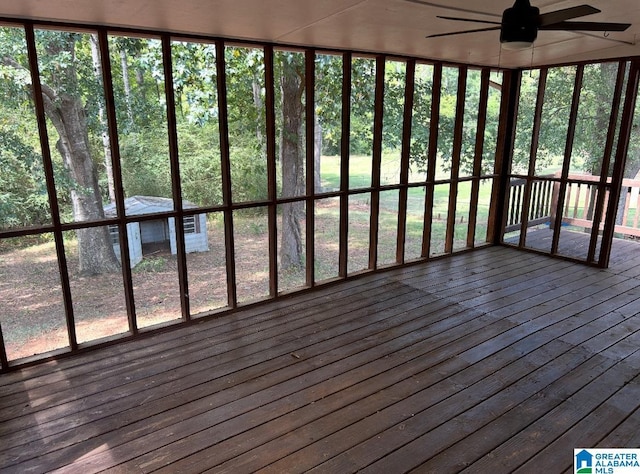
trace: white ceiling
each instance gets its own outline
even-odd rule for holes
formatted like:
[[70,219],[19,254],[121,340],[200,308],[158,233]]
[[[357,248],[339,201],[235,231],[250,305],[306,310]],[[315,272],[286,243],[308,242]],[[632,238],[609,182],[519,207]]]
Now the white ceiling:
[[[502,11],[512,5],[513,0],[486,0],[479,2],[464,0],[423,0],[460,9],[473,9],[487,14],[469,13],[413,3],[402,0],[51,0],[0,0],[0,17],[42,19],[87,24],[93,24],[199,34],[326,48],[394,54],[472,64],[508,67],[518,67],[640,55],[640,2],[636,0],[532,0],[532,4],[539,7],[542,13],[586,3],[600,9],[602,13],[580,18],[584,21],[606,21],[632,23],[632,27],[624,33],[610,33],[606,39],[602,33],[588,34],[565,32],[541,31],[533,49],[517,52],[501,50],[498,31],[484,32],[450,37],[426,39],[425,35],[490,26],[439,19],[435,15],[445,15],[499,21]],[[632,44],[624,44],[613,40],[625,41]]]

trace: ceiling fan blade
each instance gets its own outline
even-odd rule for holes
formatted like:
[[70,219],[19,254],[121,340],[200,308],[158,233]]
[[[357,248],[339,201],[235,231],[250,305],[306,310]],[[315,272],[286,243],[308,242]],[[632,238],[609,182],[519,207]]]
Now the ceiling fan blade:
[[563,22],[565,21],[543,26],[538,29],[543,30],[552,30],[575,31],[592,31],[615,32],[621,32],[627,30],[632,24],[618,23],[596,22]]
[[588,5],[583,5],[579,6],[573,7],[542,14],[539,17],[539,26],[545,26],[593,14],[602,12],[600,10]]
[[480,20],[455,17],[443,16],[437,16],[437,18],[439,18],[449,20],[468,22],[482,23],[486,24],[501,25],[501,23],[499,22]]
[[426,38],[431,38],[448,36],[465,34],[478,32],[491,31],[499,30],[501,28],[498,26],[494,27],[493,27],[478,29],[461,31],[455,32],[436,34],[426,36]]

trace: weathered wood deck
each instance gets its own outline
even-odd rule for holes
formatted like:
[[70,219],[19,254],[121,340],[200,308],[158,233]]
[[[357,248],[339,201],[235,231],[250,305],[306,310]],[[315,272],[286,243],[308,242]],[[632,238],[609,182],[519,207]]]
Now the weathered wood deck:
[[139,472],[318,472],[345,473],[361,469],[367,472],[561,472],[572,467],[573,447],[640,446],[640,273],[628,258],[613,257],[611,270],[601,270],[501,247],[492,247],[442,260],[368,276],[145,339],[0,376],[0,466],[3,472]]
[[[610,260],[610,266],[613,271],[620,271],[622,265],[627,268],[634,267],[640,263],[640,242],[626,239],[614,238]],[[576,258],[585,262],[589,251],[590,239],[590,234],[574,230],[562,229],[560,235],[558,249],[558,253],[564,256]],[[551,249],[554,233],[552,229],[546,228],[529,229],[526,239],[525,247],[538,250],[549,253]],[[517,245],[519,240],[519,235],[506,240],[506,242]]]

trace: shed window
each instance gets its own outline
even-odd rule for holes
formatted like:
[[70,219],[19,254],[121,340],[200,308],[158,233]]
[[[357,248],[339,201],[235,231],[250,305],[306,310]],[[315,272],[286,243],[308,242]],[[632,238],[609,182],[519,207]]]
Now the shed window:
[[185,234],[190,233],[198,233],[199,231],[199,225],[198,227],[199,222],[196,218],[196,216],[185,216],[183,219],[184,228],[184,232]]

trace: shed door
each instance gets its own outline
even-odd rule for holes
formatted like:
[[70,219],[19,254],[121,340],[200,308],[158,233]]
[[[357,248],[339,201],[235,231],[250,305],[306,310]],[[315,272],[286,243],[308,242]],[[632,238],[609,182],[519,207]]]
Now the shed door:
[[131,268],[138,264],[142,259],[142,248],[140,228],[140,223],[136,222],[131,223],[127,224],[128,238],[129,249],[130,255],[130,264]]

